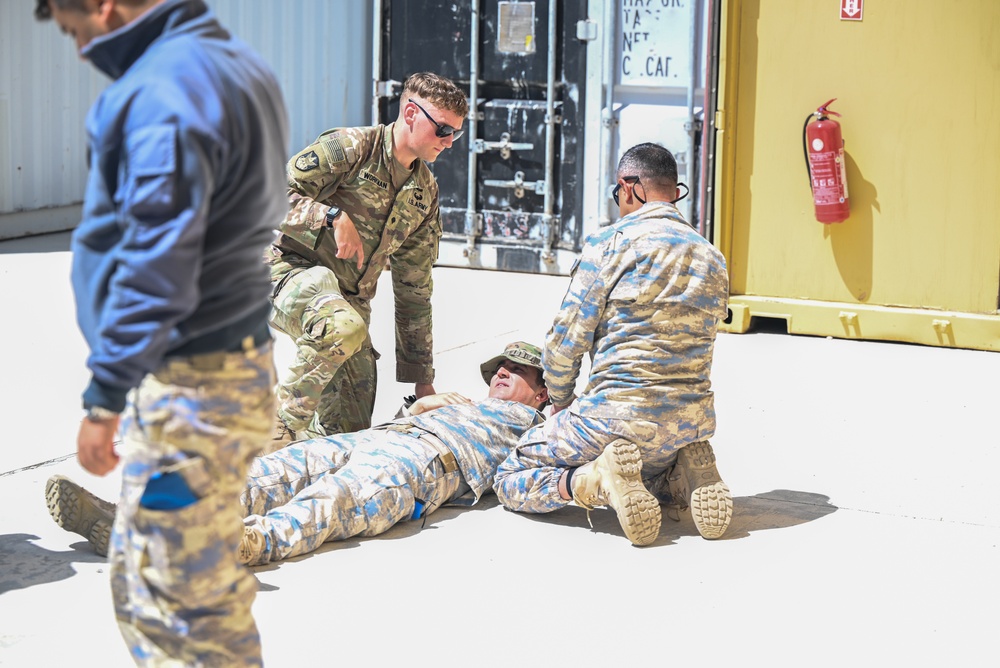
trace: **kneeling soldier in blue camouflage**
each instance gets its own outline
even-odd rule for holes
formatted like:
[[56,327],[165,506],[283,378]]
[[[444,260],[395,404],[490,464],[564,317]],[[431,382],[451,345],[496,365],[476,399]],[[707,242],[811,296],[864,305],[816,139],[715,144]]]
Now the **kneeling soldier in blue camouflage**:
[[[718,538],[726,531],[732,514],[732,496],[717,471],[709,439],[715,432],[715,412],[709,377],[718,322],[727,317],[728,279],[724,256],[684,220],[674,204],[678,200],[677,165],[667,148],[647,143],[629,149],[620,160],[614,197],[623,218],[587,239],[560,310],[549,333],[543,355],[544,376],[553,404],[551,419],[528,432],[499,469],[494,487],[502,505],[513,511],[547,513],[573,502],[583,507],[611,506],[631,543],[644,546],[656,540],[662,519],[659,503],[643,483],[644,478],[677,511],[691,508],[697,530],[706,538]],[[590,378],[582,397],[573,396],[584,353],[592,358]]]
[[[456,393],[435,394],[419,399],[408,408],[409,415],[367,430],[299,442],[253,461],[241,499],[245,520],[245,531],[239,554],[241,562],[254,565],[309,553],[328,541],[383,533],[401,520],[422,518],[447,502],[470,506],[491,489],[496,469],[525,432],[545,419],[539,411],[548,403],[548,394],[542,381],[540,348],[520,341],[507,346],[503,353],[482,364],[479,370],[490,387],[487,399],[474,402]],[[107,547],[98,523],[110,524],[115,509],[62,476],[53,476],[47,487],[50,513],[59,525],[88,539],[99,553]]]

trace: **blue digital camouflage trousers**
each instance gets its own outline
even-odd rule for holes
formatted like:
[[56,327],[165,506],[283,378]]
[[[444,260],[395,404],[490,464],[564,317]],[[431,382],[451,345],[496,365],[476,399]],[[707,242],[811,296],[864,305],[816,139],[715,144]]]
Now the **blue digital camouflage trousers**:
[[660,424],[643,420],[585,417],[565,409],[525,433],[516,447],[499,467],[494,485],[495,492],[502,505],[510,510],[531,513],[545,513],[554,511],[571,503],[559,496],[558,481],[565,470],[581,466],[598,458],[609,443],[621,437],[639,446],[642,458],[642,475],[645,486],[663,502],[667,493],[666,475],[676,460],[676,450],[700,438],[697,429],[679,432],[676,424]]
[[260,527],[267,539],[267,548],[258,563],[288,558],[312,552],[327,541],[381,534],[400,521],[428,514],[468,489],[456,467],[447,470],[440,457],[440,450],[432,445],[426,432],[412,427],[405,431],[374,429],[298,442],[255,460],[251,466],[241,499],[246,525]]
[[207,354],[169,361],[145,378],[131,394],[121,425],[123,465],[122,491],[109,548],[112,590],[118,624],[136,664],[145,666],[260,666],[261,660],[259,634],[251,614],[258,581],[236,559],[243,530],[238,502],[249,463],[268,441],[274,426],[274,367],[271,343],[246,352]]

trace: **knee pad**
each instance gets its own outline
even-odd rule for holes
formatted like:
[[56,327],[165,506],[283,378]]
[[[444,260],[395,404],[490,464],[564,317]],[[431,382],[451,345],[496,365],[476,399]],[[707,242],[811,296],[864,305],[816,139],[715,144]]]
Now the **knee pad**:
[[350,357],[359,352],[368,335],[366,323],[354,309],[340,298],[332,295],[321,295],[313,302],[307,312],[303,327],[304,332],[324,350],[338,350],[346,357]]

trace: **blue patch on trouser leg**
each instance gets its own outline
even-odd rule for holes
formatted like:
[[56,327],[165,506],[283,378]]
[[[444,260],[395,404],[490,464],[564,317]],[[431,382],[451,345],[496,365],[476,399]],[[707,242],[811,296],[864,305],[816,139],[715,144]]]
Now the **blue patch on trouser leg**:
[[155,510],[175,510],[184,508],[195,503],[198,499],[188,485],[183,476],[176,472],[161,473],[156,471],[150,478],[140,501],[140,505],[145,508]]
[[425,506],[424,502],[416,499],[414,501],[414,511],[410,519],[413,520],[418,519],[424,514]]

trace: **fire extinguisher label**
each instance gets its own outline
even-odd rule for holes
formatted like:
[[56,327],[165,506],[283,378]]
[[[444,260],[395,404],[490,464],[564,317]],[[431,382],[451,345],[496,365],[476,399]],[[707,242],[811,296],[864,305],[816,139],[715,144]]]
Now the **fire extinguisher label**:
[[813,187],[813,197],[816,205],[837,204],[844,202],[847,196],[846,189],[843,152],[842,148],[836,151],[809,152],[810,170]]
[[838,152],[838,157],[837,162],[839,169],[839,174],[840,186],[842,190],[842,195],[838,202],[842,203],[844,202],[849,198],[848,191],[848,187],[846,175],[846,167],[843,147]]

